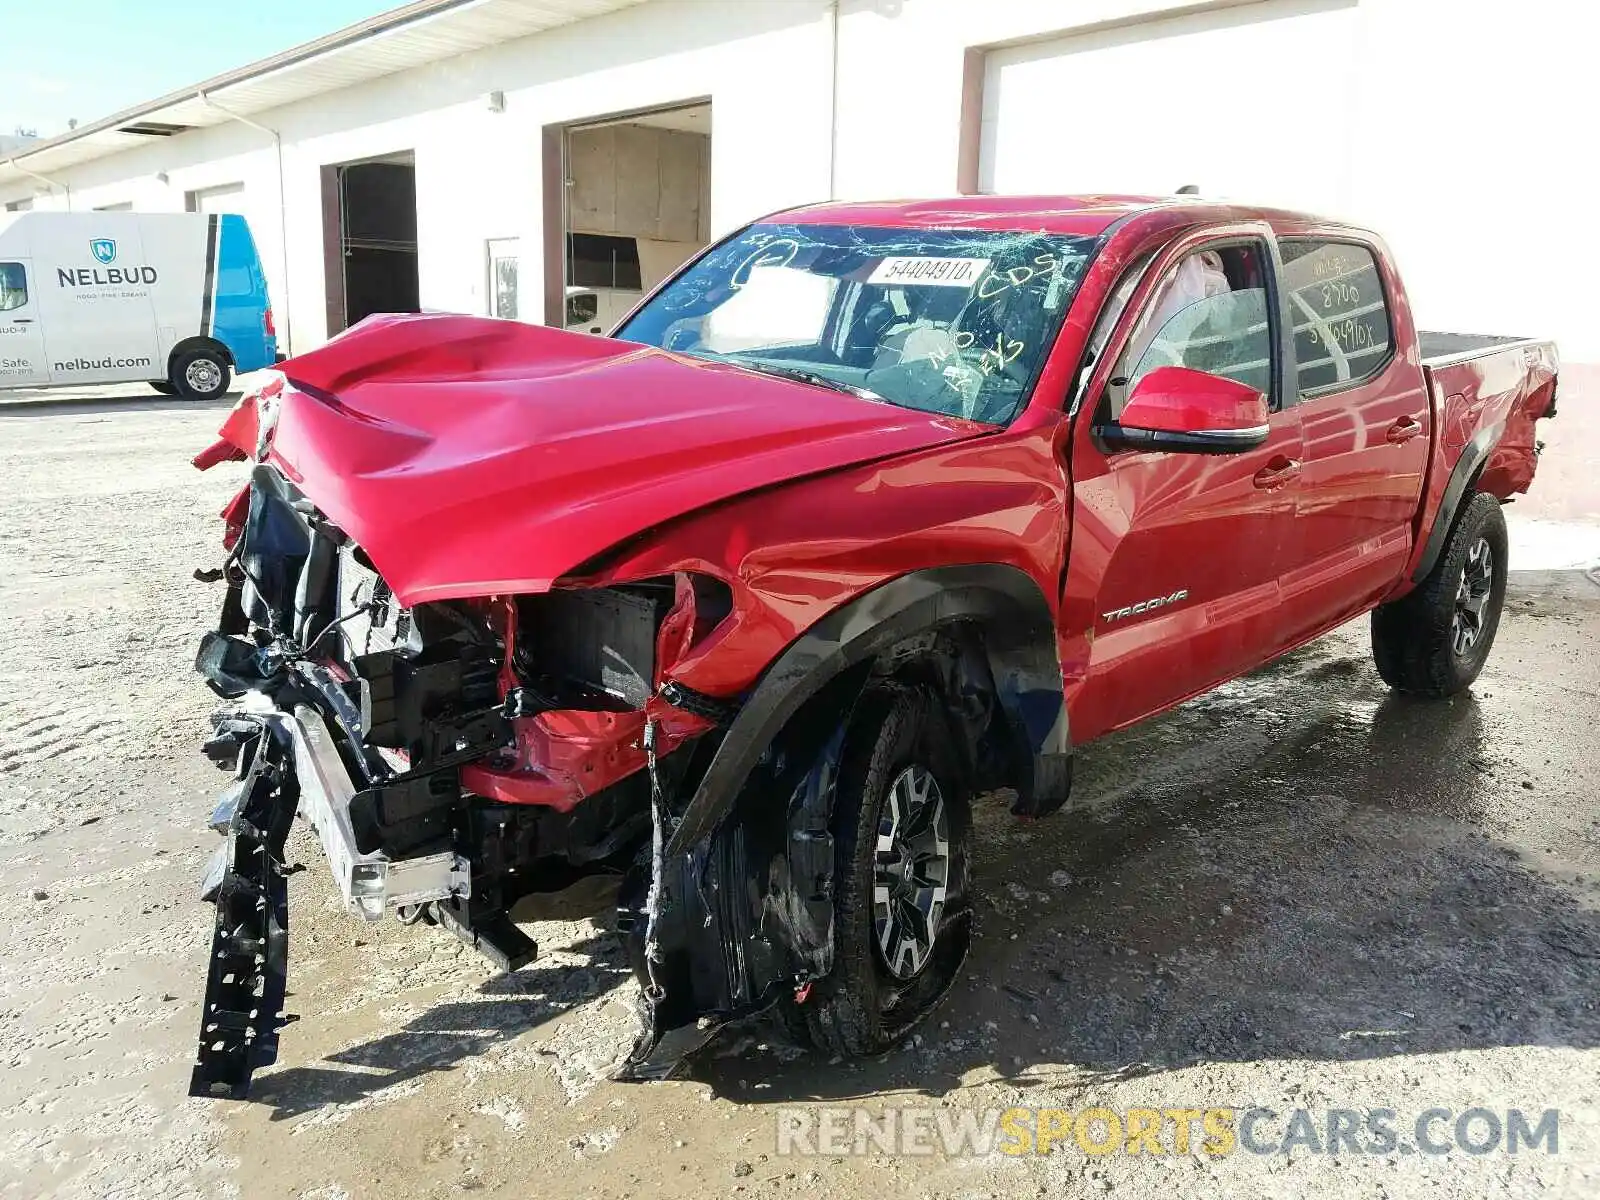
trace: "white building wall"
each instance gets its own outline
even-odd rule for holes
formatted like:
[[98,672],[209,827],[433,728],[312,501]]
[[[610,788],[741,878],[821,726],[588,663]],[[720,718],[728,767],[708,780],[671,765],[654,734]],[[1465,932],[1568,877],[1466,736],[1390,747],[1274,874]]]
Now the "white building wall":
[[1600,36],[1600,7],[1568,0],[1454,0],[1447,8],[1424,0],[1361,0],[1362,50],[1353,89],[1361,99],[1350,209],[1384,234],[1397,258],[1418,316],[1428,328],[1555,336],[1568,362],[1600,363],[1600,241],[1590,232],[1600,203],[1600,162],[1595,73]]
[[[245,183],[249,214],[283,331],[286,307],[295,350],[309,349],[327,336],[320,173],[323,165],[412,151],[416,167],[421,298],[427,309],[486,312],[485,242],[491,238],[521,237],[523,279],[538,280],[542,271],[541,133],[543,126],[701,98],[712,100],[714,127],[710,227],[713,237],[771,209],[827,198],[831,40],[825,5],[817,0],[665,0],[429,65],[250,117],[253,122],[277,130],[283,142],[284,210],[280,226],[276,156],[271,137],[239,123],[187,133],[60,173],[75,211],[126,201],[143,211],[183,211],[185,192],[235,182]],[[484,97],[493,90],[505,93],[505,111],[490,112]],[[39,196],[39,207],[65,208],[66,196]],[[32,187],[0,190],[0,202],[31,194]]]
[[[731,5],[715,0],[647,5],[398,75],[283,110],[290,197],[290,267],[297,336],[314,343],[325,336],[319,170],[320,165],[412,149],[416,155],[421,296],[425,308],[486,312],[485,240],[520,236],[523,279],[538,280],[542,273],[541,135],[543,126],[704,97],[711,99],[714,123],[711,216],[712,236],[773,208],[826,197],[828,138],[826,110],[829,40],[813,0],[762,0],[761,4]],[[490,113],[484,98],[489,91],[504,92],[505,112]],[[720,146],[727,144],[750,169],[731,167]],[[775,89],[794,101],[775,109],[770,101]]]
[[[65,172],[77,210],[129,200],[142,210],[181,210],[186,191],[241,181],[283,329],[286,306],[297,350],[326,337],[320,167],[407,150],[416,156],[422,303],[431,308],[486,312],[485,240],[520,237],[525,281],[542,278],[541,127],[706,97],[714,104],[709,232],[716,237],[765,212],[837,194],[857,198],[950,194],[957,185],[965,53],[1121,26],[1183,10],[1223,24],[1246,16],[1254,4],[1132,0],[840,0],[836,30],[830,0],[656,0],[634,8],[252,116],[282,133],[285,211],[279,222],[277,159],[270,137],[239,124],[188,133]],[[1262,101],[1300,105],[1341,131],[1318,184],[1297,168],[1305,203],[1373,226],[1394,246],[1425,326],[1557,335],[1569,360],[1600,361],[1600,308],[1591,298],[1600,249],[1585,233],[1600,169],[1589,150],[1591,6],[1551,0],[1265,0],[1275,7],[1325,13],[1342,30],[1338,43]],[[1117,136],[1120,116],[1141,105],[1141,79],[1100,81],[1095,92],[1032,119],[1039,163],[1069,165],[1090,146]],[[1196,62],[1189,109],[1173,114],[1175,139],[1249,141],[1251,112],[1206,104],[1214,73],[1249,73],[1248,60]],[[33,194],[32,186],[0,188],[0,203]],[[503,91],[505,112],[489,112],[484,95]],[[1291,152],[1261,137],[1263,158]],[[1126,180],[1099,178],[1095,189],[1126,189]]]
[[[895,197],[951,194],[955,189],[960,136],[964,54],[967,49],[1000,46],[1187,9],[1232,7],[1248,0],[1196,4],[1191,0],[841,0],[838,182],[842,195]],[[1096,96],[1082,112],[1054,113],[1057,138],[1040,148],[1041,155],[1067,156],[1076,138],[1105,135],[1105,124],[1125,97]]]
[[[1162,61],[1158,47],[1141,60],[1152,75],[1083,78],[1084,93],[1073,96],[1074,60],[1056,60],[1067,101],[1027,115],[1022,137],[1011,131],[1009,177],[1029,189],[1115,191],[1194,182],[1210,193],[1227,190],[1203,170],[1206,143],[1217,143],[1219,161],[1253,151],[1263,164],[1232,198],[1298,205],[1370,226],[1386,237],[1397,257],[1424,327],[1555,336],[1568,361],[1600,362],[1600,241],[1586,235],[1600,180],[1600,159],[1592,151],[1594,45],[1600,44],[1600,9],[1562,0],[1229,0],[1211,4],[1142,0],[982,0],[843,0],[838,181],[844,195],[895,196],[949,193],[956,185],[964,55],[969,46],[1024,59],[1034,43],[1079,32],[1083,43],[1134,41],[1141,26],[1168,17],[1159,30],[1240,28],[1236,53],[1203,52],[1186,61]],[[1253,71],[1246,49],[1257,18],[1295,19],[1318,35],[1298,71]],[[1304,139],[1282,143],[1285,111],[1297,111],[1325,143],[1308,171]],[[1141,167],[1137,181],[1114,165],[1118,154]],[[1253,75],[1263,84],[1254,100],[1241,97]],[[992,116],[1000,97],[984,97]]]

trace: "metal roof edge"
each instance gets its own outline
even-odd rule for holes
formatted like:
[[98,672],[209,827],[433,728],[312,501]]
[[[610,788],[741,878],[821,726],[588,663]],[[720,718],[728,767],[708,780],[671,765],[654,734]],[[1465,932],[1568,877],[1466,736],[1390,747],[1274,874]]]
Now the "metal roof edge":
[[21,153],[13,153],[0,158],[0,166],[17,166],[20,161],[98,133],[119,132],[121,127],[173,105],[215,93],[288,67],[294,66],[447,12],[481,5],[488,0],[415,0],[409,3],[257,61],[163,95],[52,138],[38,140]]

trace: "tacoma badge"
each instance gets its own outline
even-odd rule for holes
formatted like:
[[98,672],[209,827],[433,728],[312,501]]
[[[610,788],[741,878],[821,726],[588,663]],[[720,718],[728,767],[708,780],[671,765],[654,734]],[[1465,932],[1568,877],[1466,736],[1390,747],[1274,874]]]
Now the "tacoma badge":
[[1102,614],[1105,621],[1110,622],[1119,620],[1129,616],[1147,613],[1161,607],[1173,604],[1187,599],[1189,594],[1187,589],[1181,589],[1170,594],[1149,599]]

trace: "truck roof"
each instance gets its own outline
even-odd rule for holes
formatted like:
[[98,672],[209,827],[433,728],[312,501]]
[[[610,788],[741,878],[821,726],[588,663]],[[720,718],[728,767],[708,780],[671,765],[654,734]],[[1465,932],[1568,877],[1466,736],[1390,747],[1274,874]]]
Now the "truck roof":
[[1124,218],[1160,209],[1181,221],[1262,220],[1275,224],[1334,226],[1345,224],[1327,218],[1278,209],[1207,200],[1187,195],[1163,196],[1087,194],[1083,195],[964,196],[893,201],[843,201],[819,203],[773,214],[788,222],[810,224],[850,224],[886,227],[987,229],[1006,232],[1042,232],[1096,237]]

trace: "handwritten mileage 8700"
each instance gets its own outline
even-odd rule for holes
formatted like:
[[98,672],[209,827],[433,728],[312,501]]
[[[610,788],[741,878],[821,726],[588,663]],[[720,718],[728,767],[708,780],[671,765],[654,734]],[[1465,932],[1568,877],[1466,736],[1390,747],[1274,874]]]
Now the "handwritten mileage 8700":
[[1360,295],[1358,286],[1345,282],[1340,281],[1320,284],[1322,306],[1325,311],[1338,307],[1352,307],[1359,303]]

